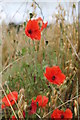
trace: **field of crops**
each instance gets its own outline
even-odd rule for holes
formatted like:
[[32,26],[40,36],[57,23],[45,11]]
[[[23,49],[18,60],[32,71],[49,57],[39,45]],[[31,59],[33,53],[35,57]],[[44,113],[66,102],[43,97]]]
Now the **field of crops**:
[[[18,25],[11,23],[7,26],[4,22],[2,25],[2,44],[0,43],[2,46],[2,68],[0,68],[2,76],[2,84],[0,84],[2,93],[2,106],[1,104],[2,112],[2,118],[5,119],[9,119],[11,118],[15,120],[22,118],[26,120],[31,119],[42,119],[51,118],[55,120],[58,118],[62,120],[66,119],[79,118],[80,103],[80,99],[78,91],[78,85],[80,77],[80,57],[78,53],[80,50],[80,45],[78,37],[78,18],[76,14],[76,4],[74,3],[70,6],[72,10],[71,15],[71,19],[73,19],[73,23],[70,23],[65,20],[66,12],[64,8],[59,4],[56,10],[57,11],[59,11],[55,15],[56,22],[49,24],[48,25],[48,21],[44,23],[44,19],[40,16],[39,18],[35,18],[35,13],[30,13],[30,20],[27,21],[22,24]],[[34,7],[39,7],[34,1],[31,6]],[[70,15],[67,15],[67,20],[70,19]]]

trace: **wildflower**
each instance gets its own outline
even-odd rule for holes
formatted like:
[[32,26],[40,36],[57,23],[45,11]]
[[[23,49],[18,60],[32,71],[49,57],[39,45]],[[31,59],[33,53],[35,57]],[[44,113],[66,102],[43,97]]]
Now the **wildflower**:
[[41,32],[39,28],[38,22],[35,20],[29,20],[25,29],[25,34],[33,40],[34,39],[40,40],[41,38]]
[[[2,109],[6,107],[9,107],[11,103],[11,106],[15,104],[15,101],[17,101],[18,98],[18,93],[15,91],[10,93],[8,95],[3,97],[3,99],[2,99],[2,106],[1,107]],[[8,97],[6,98],[6,97]],[[8,98],[8,100],[7,99]],[[9,100],[9,102],[8,101]],[[10,102],[10,103],[9,103]]]
[[40,16],[37,20],[41,31],[45,28],[47,27],[48,22],[44,23],[41,17]]
[[50,118],[55,120],[59,118],[59,120],[66,120],[69,119],[67,120],[72,119],[72,111],[70,109],[66,109],[66,111],[61,110],[57,109],[55,109],[52,114],[51,116],[52,117]]
[[45,96],[38,95],[36,99],[36,102],[38,102],[39,107],[43,107],[41,108],[45,107],[48,102],[48,98]]
[[17,120],[13,114],[12,119],[13,120]]
[[[37,19],[29,20],[25,29],[25,34],[33,40],[35,39],[36,40],[40,40],[41,38],[41,32],[45,27],[46,29],[47,23],[44,24],[42,19],[40,17]],[[39,21],[43,22],[42,23],[41,27],[40,29]]]
[[60,66],[54,66],[52,67],[46,67],[46,73],[44,73],[44,75],[47,79],[47,80],[53,84],[59,85],[63,83],[66,77],[65,76],[61,71],[59,67]]
[[35,114],[36,113],[37,105],[36,101],[32,99],[31,106],[29,108],[29,114]]

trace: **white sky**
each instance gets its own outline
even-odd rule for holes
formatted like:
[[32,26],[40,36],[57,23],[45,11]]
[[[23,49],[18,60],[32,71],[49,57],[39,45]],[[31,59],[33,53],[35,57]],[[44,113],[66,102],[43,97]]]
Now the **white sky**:
[[[24,1],[26,0],[3,0],[4,1],[0,2],[0,24],[3,20],[8,24],[9,22],[13,22],[17,24],[24,22],[26,19],[27,17],[29,20],[29,13],[32,12],[32,8],[31,6],[32,0],[27,0],[28,1],[27,5]],[[47,21],[48,21],[48,23],[52,22],[52,14],[54,17],[55,13],[57,13],[56,7],[58,6],[58,2],[63,0],[55,0],[53,3],[53,0],[47,0],[49,1],[45,0],[35,0],[37,1],[41,1],[39,2],[38,2],[40,7],[42,8],[42,11],[44,16],[44,20]],[[62,2],[62,6],[63,5],[65,9],[68,9],[69,2],[68,1],[70,1],[72,0],[68,0],[66,1],[68,2]],[[38,15],[38,16],[36,17],[41,16],[41,14],[39,8],[37,8],[37,11],[36,11]],[[77,12],[78,10],[78,5],[77,7]],[[47,2],[42,2],[45,1]],[[55,19],[54,20],[55,22]],[[71,22],[71,19],[70,20]]]

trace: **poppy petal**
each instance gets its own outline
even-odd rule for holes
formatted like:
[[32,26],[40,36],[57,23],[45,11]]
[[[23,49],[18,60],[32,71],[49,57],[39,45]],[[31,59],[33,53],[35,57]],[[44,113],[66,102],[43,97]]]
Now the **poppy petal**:
[[47,79],[47,80],[53,84],[60,85],[63,83],[66,77],[65,76],[61,71],[59,67],[60,66],[54,66],[52,67],[46,67],[46,73],[45,71],[44,75]]
[[[18,98],[18,93],[15,91],[10,93],[7,95],[7,97],[6,99],[6,97],[5,95],[2,100],[2,104],[3,103],[1,107],[2,109],[8,106],[9,106],[11,105],[9,104],[14,105],[15,104],[15,100],[16,102]],[[7,98],[9,99],[7,101]],[[8,103],[10,102],[10,104]],[[9,102],[8,101],[9,100]]]
[[72,111],[70,109],[66,109],[65,114],[65,118],[72,118]]

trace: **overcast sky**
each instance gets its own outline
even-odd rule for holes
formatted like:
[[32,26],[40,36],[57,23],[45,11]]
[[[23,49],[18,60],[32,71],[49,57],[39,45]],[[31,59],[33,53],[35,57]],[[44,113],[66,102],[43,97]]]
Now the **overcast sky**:
[[[17,24],[24,22],[26,19],[26,18],[29,19],[29,13],[33,11],[32,6],[31,8],[32,0],[27,0],[25,1],[27,2],[23,2],[26,0],[5,0],[6,1],[2,0],[4,1],[0,2],[0,24],[3,20],[8,24],[9,22],[13,22]],[[35,0],[38,1],[39,6],[43,9],[42,10],[44,17],[44,21],[48,21],[48,23],[52,22],[52,20],[56,21],[55,20],[55,12],[56,14],[57,12],[56,6],[57,7],[59,3],[59,0],[55,0],[56,1],[52,2],[53,0],[47,0],[49,1],[45,0]],[[69,6],[69,2],[68,1],[70,1],[72,0],[68,0],[66,1],[68,2],[61,2],[61,3],[63,7],[67,10]],[[37,6],[36,14],[37,12],[37,17],[40,16],[42,17],[41,14],[40,10]],[[54,18],[54,19],[52,19],[52,14]],[[78,5],[76,9],[77,9],[78,12]]]

